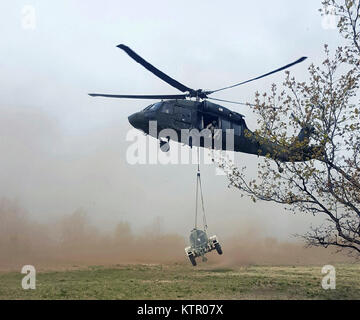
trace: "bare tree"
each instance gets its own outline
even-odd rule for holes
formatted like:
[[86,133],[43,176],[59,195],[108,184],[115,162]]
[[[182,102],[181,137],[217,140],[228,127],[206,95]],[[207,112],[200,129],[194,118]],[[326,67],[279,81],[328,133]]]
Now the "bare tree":
[[[360,48],[359,21],[360,0],[353,1],[345,0],[340,4],[340,0],[327,0],[322,2],[321,14],[329,14],[330,5],[338,18],[338,30],[345,37],[346,46],[338,47],[335,53],[331,56],[329,48],[325,45],[325,57],[322,65],[316,66],[312,64],[309,68],[309,81],[299,82],[287,72],[281,91],[274,84],[269,93],[255,94],[256,104],[254,111],[257,115],[259,129],[255,131],[259,143],[268,139],[288,150],[296,159],[303,150],[314,150],[313,159],[303,162],[291,162],[281,163],[272,155],[259,159],[257,179],[248,179],[246,173],[246,168],[239,168],[224,158],[217,163],[227,174],[231,185],[239,189],[242,193],[250,196],[254,202],[258,199],[283,204],[286,208],[295,212],[305,212],[326,217],[324,224],[312,228],[303,236],[308,245],[325,247],[334,246],[360,258],[360,116],[357,92],[359,81]],[[300,140],[295,134],[301,130],[308,132]]]

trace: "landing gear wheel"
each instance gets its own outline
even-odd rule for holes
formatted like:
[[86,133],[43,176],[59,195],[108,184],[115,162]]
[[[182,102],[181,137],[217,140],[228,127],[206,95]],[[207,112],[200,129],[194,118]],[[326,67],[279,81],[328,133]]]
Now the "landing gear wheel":
[[190,254],[189,256],[188,254],[189,259],[194,267],[195,266],[197,265],[197,264],[194,256],[192,255],[194,254]]
[[168,152],[170,150],[170,146],[168,141],[162,141],[161,139],[160,144],[160,148],[162,152]]
[[220,255],[224,254],[223,253],[222,249],[219,243],[216,243],[215,246],[215,248],[218,254]]

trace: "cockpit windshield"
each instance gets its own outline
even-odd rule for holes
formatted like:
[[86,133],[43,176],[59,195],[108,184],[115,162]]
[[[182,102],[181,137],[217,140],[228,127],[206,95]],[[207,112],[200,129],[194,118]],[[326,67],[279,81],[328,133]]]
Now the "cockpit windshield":
[[163,102],[158,102],[149,106],[144,109],[146,111],[155,111],[157,110],[162,106]]

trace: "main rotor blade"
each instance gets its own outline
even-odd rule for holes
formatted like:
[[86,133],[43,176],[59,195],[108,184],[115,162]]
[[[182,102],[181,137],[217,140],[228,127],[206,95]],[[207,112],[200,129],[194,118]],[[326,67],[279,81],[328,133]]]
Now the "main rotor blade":
[[116,98],[120,98],[139,99],[184,99],[188,96],[183,94],[173,95],[119,95],[107,94],[89,93],[89,96],[96,97],[101,97]]
[[146,61],[131,49],[125,45],[121,44],[117,46],[117,47],[125,51],[129,56],[148,70],[167,83],[172,86],[183,92],[193,92],[194,90],[182,84],[164,73]]
[[217,101],[230,103],[235,104],[249,106],[255,106],[255,104],[246,103],[233,101],[220,99],[216,98],[209,97],[206,99],[209,99]]
[[270,75],[278,72],[288,68],[296,64],[303,62],[308,57],[301,57],[301,58],[293,62],[282,67],[267,73],[257,77],[229,86],[219,89],[211,91],[207,91],[206,94],[210,94],[227,89],[228,89],[245,84],[252,81],[257,80]]

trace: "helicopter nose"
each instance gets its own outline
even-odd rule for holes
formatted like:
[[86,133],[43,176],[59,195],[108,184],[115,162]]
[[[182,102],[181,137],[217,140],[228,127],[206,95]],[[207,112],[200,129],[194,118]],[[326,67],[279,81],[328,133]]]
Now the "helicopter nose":
[[143,127],[143,118],[139,113],[135,113],[131,115],[128,118],[129,123],[135,128],[139,129]]
[[136,113],[131,115],[128,117],[128,119],[129,123],[134,127],[135,127],[136,119]]

